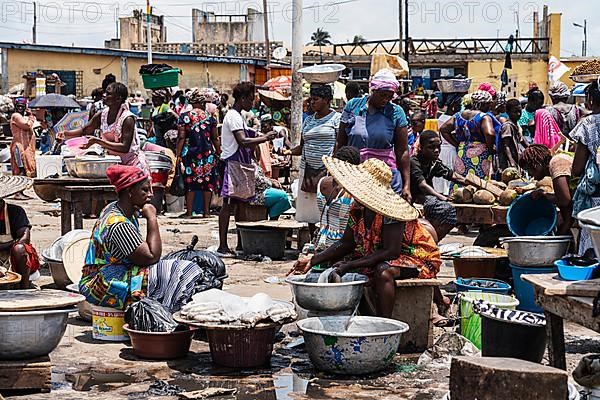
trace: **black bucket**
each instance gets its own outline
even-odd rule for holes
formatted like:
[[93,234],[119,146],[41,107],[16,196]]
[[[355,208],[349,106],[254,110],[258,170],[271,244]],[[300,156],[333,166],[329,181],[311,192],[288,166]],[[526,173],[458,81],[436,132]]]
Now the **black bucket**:
[[495,318],[485,314],[481,314],[482,323],[481,327],[482,331],[482,356],[515,358],[532,362],[541,363],[546,347],[547,339],[545,325],[535,325],[509,321],[502,319]]

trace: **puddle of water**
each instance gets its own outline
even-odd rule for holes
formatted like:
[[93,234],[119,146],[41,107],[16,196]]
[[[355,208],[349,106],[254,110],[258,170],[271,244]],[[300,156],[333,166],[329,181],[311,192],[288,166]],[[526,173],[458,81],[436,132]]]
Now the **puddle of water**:
[[96,386],[100,392],[106,392],[114,389],[117,387],[125,386],[135,382],[135,378],[130,375],[120,372],[110,373],[94,372],[70,374],[58,372],[56,373],[52,373],[52,385],[53,389],[64,388],[71,388],[76,391],[89,391]]

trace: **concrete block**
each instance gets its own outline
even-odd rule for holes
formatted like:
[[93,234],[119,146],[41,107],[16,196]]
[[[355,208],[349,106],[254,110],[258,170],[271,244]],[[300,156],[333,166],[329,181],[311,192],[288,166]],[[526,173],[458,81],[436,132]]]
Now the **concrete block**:
[[550,399],[563,400],[568,398],[567,373],[561,370],[526,361],[508,358],[478,357],[454,357],[451,364],[450,391],[452,400],[488,400],[509,399],[530,400]]

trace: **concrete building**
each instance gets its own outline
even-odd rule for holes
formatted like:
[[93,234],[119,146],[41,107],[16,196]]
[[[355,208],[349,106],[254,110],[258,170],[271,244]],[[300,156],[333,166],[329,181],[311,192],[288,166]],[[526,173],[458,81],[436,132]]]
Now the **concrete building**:
[[246,15],[219,15],[197,9],[192,9],[192,43],[232,43],[255,42],[262,42],[265,40],[264,31],[264,14],[254,9],[249,8]]
[[[147,14],[140,10],[134,10],[132,17],[123,17],[119,18],[119,38],[115,38],[105,41],[105,48],[122,49],[133,49],[133,45],[137,43],[147,43]],[[167,30],[164,21],[164,16],[151,15],[151,31],[152,43],[165,43],[167,40]]]
[[[146,53],[141,51],[78,47],[25,44],[0,42],[2,70],[2,84],[0,92],[23,82],[22,76],[29,72],[43,71],[45,73],[56,73],[66,85],[63,89],[63,94],[73,94],[79,97],[89,95],[93,89],[99,87],[105,75],[112,72],[120,82],[126,83],[130,91],[144,90],[142,80],[138,72],[141,65],[147,64]],[[204,56],[192,54],[176,54],[154,53],[153,58],[156,63],[166,63],[183,71],[179,81],[182,88],[197,87],[213,87],[221,91],[230,92],[235,84],[245,80],[254,81],[258,71],[265,68],[265,60],[253,58]]]

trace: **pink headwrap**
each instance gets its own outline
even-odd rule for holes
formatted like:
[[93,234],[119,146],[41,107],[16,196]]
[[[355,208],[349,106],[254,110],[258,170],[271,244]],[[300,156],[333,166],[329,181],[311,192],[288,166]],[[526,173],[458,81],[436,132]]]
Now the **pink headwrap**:
[[382,69],[375,74],[372,79],[369,86],[371,90],[380,90],[391,91],[395,92],[399,89],[400,85],[394,74],[391,70],[387,69]]
[[552,150],[562,139],[561,131],[553,116],[545,109],[540,109],[535,112],[534,120],[535,124],[535,129],[534,144],[540,144],[545,146]]
[[477,90],[485,91],[489,93],[492,97],[495,97],[497,92],[496,91],[492,85],[488,82],[485,82],[480,84]]

